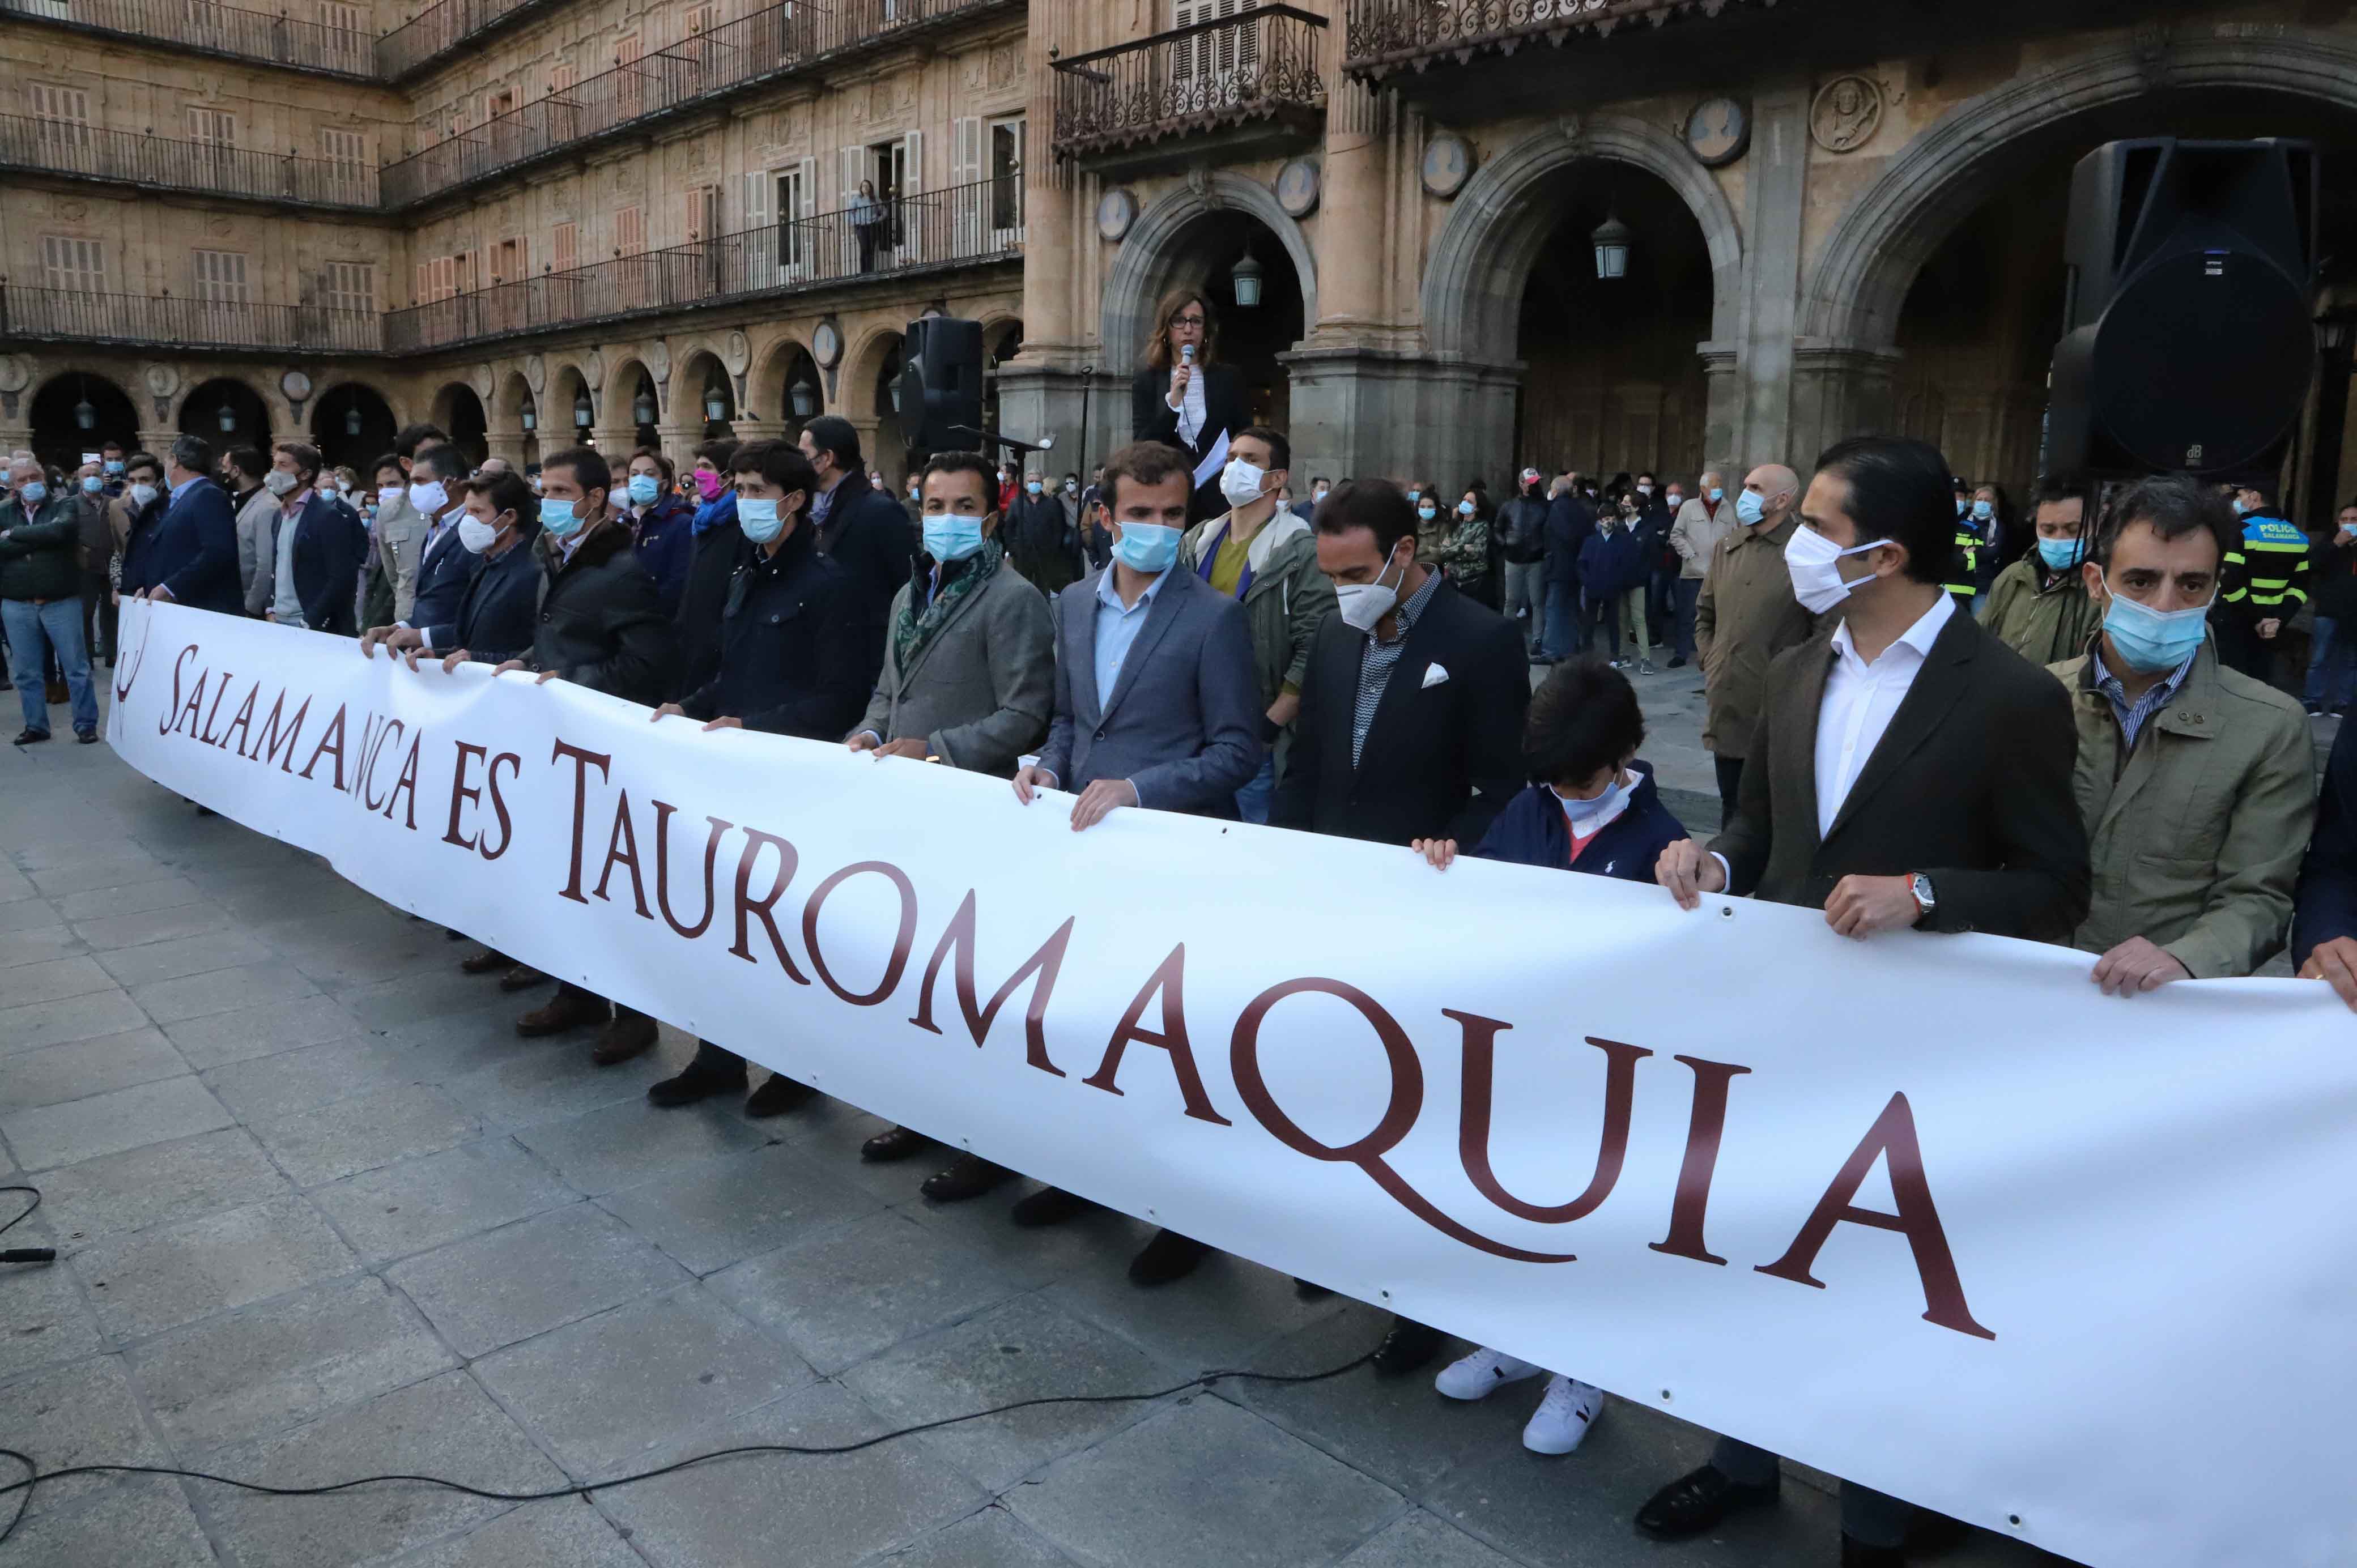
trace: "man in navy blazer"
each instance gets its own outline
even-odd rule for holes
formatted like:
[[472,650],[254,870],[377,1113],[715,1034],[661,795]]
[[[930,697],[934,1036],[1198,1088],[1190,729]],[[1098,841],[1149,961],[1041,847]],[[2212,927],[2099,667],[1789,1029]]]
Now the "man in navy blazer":
[[1158,443],[1140,442],[1120,451],[1107,467],[1104,502],[1117,532],[1112,564],[1056,596],[1057,671],[1053,714],[1039,763],[1017,775],[1015,791],[1028,804],[1036,788],[1060,788],[1079,794],[1071,826],[1085,830],[1117,807],[1133,805],[1234,819],[1233,792],[1259,769],[1261,703],[1243,606],[1188,572],[1171,570],[1188,512],[1190,476],[1180,455]]
[[369,638],[384,641],[395,628],[424,628],[452,621],[475,567],[475,557],[459,544],[457,526],[466,501],[467,463],[461,449],[450,441],[434,440],[420,445],[414,457],[405,499],[422,525],[414,600],[407,616],[390,626],[370,628]]
[[228,495],[211,477],[216,459],[210,445],[198,436],[184,435],[172,443],[165,475],[169,499],[165,511],[137,552],[123,583],[122,591],[224,614],[243,615],[243,591],[239,571],[234,517]]
[[[1191,485],[1188,456],[1172,446],[1148,441],[1124,447],[1106,467],[1103,504],[1115,531],[1112,564],[1059,593],[1054,602],[1057,664],[1051,726],[1038,762],[1016,774],[1014,792],[1027,806],[1039,789],[1059,788],[1078,793],[1071,825],[1083,831],[1125,805],[1235,819],[1234,793],[1259,770],[1262,705],[1243,607],[1175,563],[1189,514]],[[1190,1273],[1209,1249],[1199,1241],[1164,1230],[1131,1262],[1130,1278],[1141,1286],[1163,1283]],[[1049,1187],[1021,1199],[1011,1217],[1026,1228],[1059,1223],[1084,1210],[1085,1200]]]
[[358,609],[356,586],[368,550],[367,530],[358,514],[331,489],[316,485],[324,462],[317,449],[305,443],[289,441],[276,444],[264,484],[277,503],[269,521],[273,532],[271,581],[264,601],[271,619],[337,635],[355,636]]

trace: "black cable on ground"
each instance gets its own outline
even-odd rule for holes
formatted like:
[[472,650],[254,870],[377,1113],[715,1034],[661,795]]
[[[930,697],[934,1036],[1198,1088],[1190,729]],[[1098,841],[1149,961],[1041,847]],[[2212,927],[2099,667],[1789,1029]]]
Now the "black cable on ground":
[[[27,1477],[0,1487],[0,1498],[21,1491],[23,1498],[0,1535],[0,1545],[10,1540],[27,1511],[34,1490],[42,1483],[86,1474],[147,1475],[203,1481],[277,1498],[325,1496],[383,1483],[415,1483],[490,1500],[517,1503],[579,1497],[656,1478],[719,1460],[750,1455],[842,1455],[856,1453],[897,1439],[1019,1410],[1049,1405],[1151,1402],[1210,1385],[1222,1379],[1299,1385],[1334,1379],[1372,1362],[1372,1350],[1342,1365],[1309,1374],[1284,1374],[1237,1369],[1213,1370],[1165,1389],[1145,1392],[1087,1396],[1043,1396],[896,1429],[855,1442],[820,1445],[767,1444],[741,1445],[694,1455],[665,1466],[591,1483],[526,1492],[498,1491],[440,1477],[404,1473],[376,1474],[317,1487],[278,1487],[183,1467],[122,1464],[89,1464],[43,1473],[29,1454],[0,1444],[0,1456],[25,1466]],[[31,1187],[0,1187],[0,1191],[31,1191],[37,1208],[40,1195]]]
[[[0,1250],[0,1264],[53,1263],[56,1257],[55,1249],[43,1247]],[[40,1206],[41,1195],[37,1187],[19,1186],[0,1186],[0,1193],[19,1192],[30,1195],[31,1202],[21,1211],[0,1226],[0,1233],[4,1233],[24,1220]],[[0,1534],[0,1540],[5,1540],[5,1534]]]

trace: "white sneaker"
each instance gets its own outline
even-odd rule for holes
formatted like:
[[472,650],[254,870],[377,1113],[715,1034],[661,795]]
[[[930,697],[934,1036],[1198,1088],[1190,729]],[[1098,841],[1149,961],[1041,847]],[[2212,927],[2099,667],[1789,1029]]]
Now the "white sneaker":
[[1583,1442],[1604,1404],[1601,1390],[1559,1374],[1551,1375],[1543,1401],[1523,1432],[1523,1445],[1531,1452],[1545,1455],[1565,1455],[1572,1452]]
[[1435,1387],[1444,1396],[1461,1401],[1480,1401],[1497,1388],[1539,1375],[1544,1369],[1491,1349],[1480,1348],[1446,1368],[1436,1377]]

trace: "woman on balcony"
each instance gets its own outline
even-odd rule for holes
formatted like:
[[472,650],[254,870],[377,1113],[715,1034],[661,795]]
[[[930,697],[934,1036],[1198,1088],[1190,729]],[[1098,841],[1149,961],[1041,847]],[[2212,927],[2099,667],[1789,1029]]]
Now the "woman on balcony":
[[851,207],[851,220],[857,241],[860,258],[860,273],[865,274],[874,271],[877,252],[883,238],[887,214],[884,204],[876,197],[873,181],[862,180],[859,185],[858,193]]
[[1192,288],[1179,288],[1163,296],[1145,353],[1146,366],[1133,381],[1133,439],[1160,442],[1184,451],[1198,479],[1189,506],[1189,524],[1224,514],[1230,510],[1219,489],[1220,474],[1226,463],[1228,439],[1248,423],[1241,378],[1233,369],[1216,362],[1217,317],[1207,297]]

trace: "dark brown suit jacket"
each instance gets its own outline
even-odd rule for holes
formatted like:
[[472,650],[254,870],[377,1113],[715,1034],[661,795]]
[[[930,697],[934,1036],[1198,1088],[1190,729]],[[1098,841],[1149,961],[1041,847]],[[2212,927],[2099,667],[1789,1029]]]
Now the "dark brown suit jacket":
[[2014,654],[1964,613],[1951,617],[1824,836],[1819,838],[1814,754],[1818,717],[1833,655],[1831,628],[1776,658],[1767,673],[1769,698],[1748,753],[1735,816],[1709,847],[1727,860],[1731,892],[1820,908],[1845,875],[1929,875],[1937,904],[1921,929],[1946,932],[1975,930],[2040,940],[2066,941],[2089,908],[2091,883],[2087,841],[2072,790],[2077,736],[2068,697],[2053,677]]

